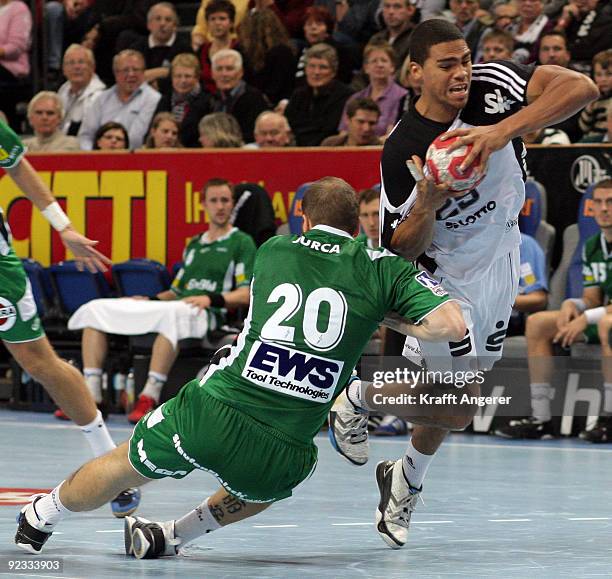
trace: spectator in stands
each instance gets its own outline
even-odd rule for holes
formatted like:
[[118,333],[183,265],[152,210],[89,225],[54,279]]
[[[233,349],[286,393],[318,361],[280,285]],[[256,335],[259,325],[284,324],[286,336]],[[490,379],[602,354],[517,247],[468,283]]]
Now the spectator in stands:
[[165,149],[180,148],[179,133],[179,125],[172,113],[164,112],[160,112],[155,115],[152,122],[151,127],[143,148],[148,149]]
[[612,178],[597,183],[593,192],[593,216],[601,229],[599,233],[585,241],[583,253],[583,294],[581,299],[565,299],[559,311],[545,311],[535,313],[527,318],[526,331],[531,393],[532,416],[518,421],[513,421],[506,427],[497,431],[500,435],[511,438],[544,438],[554,435],[551,418],[551,401],[554,397],[554,389],[551,384],[553,369],[553,343],[566,348],[579,341],[596,342],[599,338],[602,348],[602,372],[604,376],[604,406],[595,428],[588,432],[581,433],[581,437],[594,442],[612,442],[612,351],[608,339],[612,306],[603,306],[611,297],[611,278],[604,273],[610,269],[610,254],[607,249],[612,245]]
[[[215,10],[220,7],[221,3],[217,0],[203,0],[196,16],[196,23],[191,32],[192,50],[197,54],[204,43],[210,41],[214,36],[211,29],[210,15],[219,13],[221,11],[211,12],[207,10],[210,5],[214,5]],[[235,30],[240,24],[243,18],[247,15],[249,0],[227,0],[233,7],[231,18],[231,28],[230,35],[235,38]]]
[[296,89],[290,99],[286,108],[285,113],[293,132],[298,146],[318,146],[323,139],[334,134],[339,123],[345,103],[350,95],[350,89],[335,78],[338,65],[337,53],[333,47],[320,43],[309,48],[306,54],[306,75],[307,85]]
[[526,144],[559,145],[570,145],[571,141],[568,135],[563,130],[555,128],[545,128],[534,132],[525,134],[522,136],[523,140]]
[[292,138],[291,129],[285,116],[281,114],[271,111],[264,111],[257,117],[254,130],[255,142],[245,145],[246,148],[252,148],[256,149],[272,147],[285,147],[291,145]]
[[244,142],[239,124],[233,116],[226,113],[219,112],[209,114],[203,117],[200,121],[198,126],[200,137],[200,143],[203,148],[239,148],[244,146]]
[[126,49],[117,54],[113,60],[113,68],[116,80],[116,85],[104,91],[97,98],[94,105],[86,111],[79,133],[82,150],[91,150],[93,146],[93,138],[98,127],[111,120],[122,123],[128,132],[131,147],[136,149],[141,147],[161,95],[147,84],[144,77],[145,64],[143,55],[138,52],[130,49]]
[[30,72],[29,50],[31,41],[32,20],[29,8],[25,3],[13,0],[0,0],[0,90],[2,94],[2,109],[6,115],[12,128],[19,132],[15,108],[16,104],[22,96],[18,92]]
[[400,70],[398,78],[399,84],[404,87],[408,91],[402,102],[400,105],[400,110],[399,114],[400,118],[409,108],[411,103],[421,94],[421,87],[412,74],[410,68],[410,58],[407,57]]
[[337,135],[328,137],[321,142],[321,146],[374,146],[382,144],[381,139],[377,136],[375,131],[380,115],[380,110],[376,102],[369,98],[365,97],[349,100],[346,108],[347,120],[346,130]]
[[28,120],[34,132],[34,136],[23,140],[24,145],[32,152],[76,151],[80,150],[78,139],[72,136],[66,136],[60,129],[64,113],[62,102],[57,93],[49,91],[42,91],[35,95],[28,105]]
[[238,51],[231,49],[225,49],[216,53],[212,58],[212,68],[216,89],[213,106],[214,112],[223,112],[233,115],[239,123],[243,137],[248,142],[253,141],[253,131],[255,120],[262,111],[270,108],[262,92],[248,84],[243,79],[244,70],[242,56]]
[[461,31],[471,52],[473,62],[480,62],[482,55],[482,49],[481,42],[483,35],[488,29],[487,25],[476,17],[479,9],[479,0],[450,0],[449,3],[454,22]]
[[272,10],[267,9],[252,11],[243,19],[239,31],[239,45],[247,63],[245,76],[247,82],[265,94],[269,101],[274,107],[281,99],[289,98],[293,90],[295,77],[296,59],[286,29],[280,20]]
[[58,95],[62,101],[65,113],[62,125],[62,130],[65,134],[74,136],[78,134],[85,112],[100,93],[107,87],[95,73],[95,61],[93,52],[89,49],[77,44],[71,44],[63,55],[63,73],[67,80],[58,90]]
[[364,46],[371,38],[378,31],[380,27],[377,21],[377,16],[380,6],[380,0],[328,0],[317,0],[317,4],[325,6],[330,13],[334,15],[336,23],[336,28],[334,33],[334,37],[336,41],[346,45],[357,44]]
[[597,53],[612,47],[612,8],[609,1],[603,0],[574,0],[564,6],[562,14],[557,23],[557,28],[564,31],[568,40],[568,47],[572,57],[571,64],[572,68],[591,75],[591,67],[592,59]]
[[581,142],[592,143],[612,143],[612,102],[610,102],[608,106],[607,113],[607,132],[604,134],[598,134],[591,137],[584,137]]
[[514,40],[511,34],[506,31],[493,29],[482,36],[482,62],[486,63],[493,60],[511,60],[514,49]]
[[171,62],[178,54],[191,52],[189,44],[177,36],[177,29],[179,21],[175,6],[169,2],[160,2],[153,5],[147,13],[147,27],[149,31],[148,37],[143,37],[133,42],[130,47],[144,55],[145,61],[145,80],[154,86],[159,80],[168,78]]
[[374,100],[380,111],[379,119],[374,132],[379,138],[387,135],[399,119],[402,103],[408,91],[395,81],[395,60],[396,54],[389,44],[368,44],[364,50],[364,69],[369,81],[368,86],[363,90],[356,93],[350,97],[346,104],[338,130],[342,132],[347,130],[348,120],[346,113],[349,103],[358,98],[368,98]]
[[189,53],[176,55],[171,64],[171,89],[162,95],[155,112],[171,112],[180,126],[180,142],[187,147],[199,147],[198,123],[201,118],[212,111],[212,97],[202,89],[199,82],[200,74],[200,65],[196,56]]
[[502,0],[495,3],[492,10],[493,16],[493,28],[496,30],[510,31],[515,21],[518,17],[518,13],[515,2]]
[[[395,54],[394,62],[403,63],[408,54],[410,37],[415,26],[416,4],[413,0],[382,0],[382,17],[385,27],[383,30],[373,35],[368,44],[384,43],[389,44],[392,48]],[[364,62],[366,57],[364,53]]]
[[107,348],[107,334],[138,335],[153,332],[157,333],[153,348],[147,381],[134,409],[127,418],[134,423],[158,405],[164,384],[179,352],[178,341],[187,338],[203,338],[210,331],[224,325],[228,308],[249,306],[249,288],[256,248],[252,238],[231,225],[230,221],[234,205],[232,184],[223,179],[211,179],[203,187],[203,204],[210,219],[209,230],[190,239],[183,255],[183,266],[174,279],[171,289],[159,293],[152,298],[100,299],[91,301],[77,310],[70,319],[68,325],[70,329],[83,329],[82,348],[85,380],[93,391],[99,391]]
[[593,59],[593,78],[600,92],[600,99],[589,104],[582,112],[579,119],[579,125],[583,135],[582,139],[592,139],[606,134],[608,129],[607,112],[612,102],[612,48],[595,55]]
[[113,121],[109,121],[98,128],[94,137],[94,141],[93,150],[125,150],[130,148],[129,136],[124,126]]
[[543,12],[543,5],[542,0],[517,0],[518,11],[519,15],[510,29],[515,41],[515,50],[513,54],[513,60],[520,63],[525,64],[531,63],[537,61],[540,38],[543,34],[552,30],[554,26],[554,22],[549,19]]

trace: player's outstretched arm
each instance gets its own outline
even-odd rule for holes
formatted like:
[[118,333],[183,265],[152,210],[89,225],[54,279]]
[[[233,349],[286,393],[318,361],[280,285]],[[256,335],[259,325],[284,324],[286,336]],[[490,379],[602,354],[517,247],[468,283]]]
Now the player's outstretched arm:
[[26,159],[22,159],[15,167],[5,169],[18,186],[59,233],[65,247],[73,253],[80,268],[86,267],[90,272],[105,271],[112,261],[94,248],[98,242],[87,238],[76,231],[48,188],[40,178],[32,166]]

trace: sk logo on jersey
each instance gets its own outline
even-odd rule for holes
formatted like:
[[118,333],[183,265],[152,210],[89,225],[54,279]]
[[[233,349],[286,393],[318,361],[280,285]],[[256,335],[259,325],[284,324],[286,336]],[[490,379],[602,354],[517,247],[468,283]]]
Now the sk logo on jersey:
[[241,375],[251,382],[261,387],[281,392],[288,395],[321,403],[330,402],[338,381],[344,362],[316,356],[304,353],[289,347],[255,341]]
[[484,100],[487,105],[485,108],[485,113],[492,114],[502,114],[505,112],[510,110],[512,104],[517,102],[504,97],[499,89],[495,89],[493,93],[488,93],[484,95]]
[[415,280],[420,284],[429,290],[436,295],[442,297],[448,295],[447,293],[437,280],[429,276],[428,272],[422,271],[415,276]]

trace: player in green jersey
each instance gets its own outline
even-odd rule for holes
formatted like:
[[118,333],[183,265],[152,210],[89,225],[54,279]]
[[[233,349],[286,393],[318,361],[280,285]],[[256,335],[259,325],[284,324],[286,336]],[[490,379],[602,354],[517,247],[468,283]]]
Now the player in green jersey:
[[528,316],[526,325],[530,378],[532,416],[512,422],[502,430],[506,437],[537,439],[551,436],[554,432],[551,425],[551,401],[554,397],[554,388],[550,385],[554,366],[553,351],[554,342],[565,348],[578,341],[601,342],[602,354],[602,370],[604,378],[604,401],[603,412],[593,430],[581,432],[581,438],[595,442],[612,442],[612,353],[608,337],[612,322],[612,306],[608,305],[612,294],[612,179],[607,179],[597,184],[593,192],[593,215],[602,232],[586,240],[583,250],[583,296],[579,299],[568,299],[563,302],[560,310],[538,312]]
[[183,545],[201,535],[260,512],[275,501],[285,498],[314,470],[318,453],[312,439],[319,431],[336,396],[345,389],[362,350],[389,310],[411,323],[408,331],[422,339],[452,340],[464,335],[465,323],[458,307],[435,280],[391,252],[369,250],[351,238],[358,224],[358,209],[354,190],[342,180],[330,177],[315,182],[304,195],[304,234],[274,237],[261,246],[257,255],[251,287],[251,304],[244,329],[227,357],[212,365],[202,380],[189,382],[176,397],[140,419],[128,444],[85,465],[50,492],[23,508],[15,541],[20,547],[38,553],[58,522],[68,513],[95,509],[118,488],[166,477],[182,478],[197,468],[213,473],[222,484],[220,490],[180,519],[159,524],[130,517],[125,526],[126,552],[141,559],[176,554]]
[[[102,455],[115,447],[101,415],[78,370],[58,357],[44,333],[36,308],[30,285],[21,262],[12,248],[10,230],[0,208],[0,337],[9,352],[26,372],[42,385],[57,404],[65,408],[67,414],[81,429],[95,456]],[[42,181],[28,161],[24,158],[25,148],[15,133],[4,123],[0,122],[0,167],[5,170],[23,192],[42,213],[58,233],[65,247],[73,253],[77,263],[93,272],[106,270],[111,261],[94,248],[98,241],[90,240],[76,231],[48,188]],[[139,501],[139,492],[134,488],[119,494],[112,503],[113,514],[120,517],[125,516],[135,510]]]

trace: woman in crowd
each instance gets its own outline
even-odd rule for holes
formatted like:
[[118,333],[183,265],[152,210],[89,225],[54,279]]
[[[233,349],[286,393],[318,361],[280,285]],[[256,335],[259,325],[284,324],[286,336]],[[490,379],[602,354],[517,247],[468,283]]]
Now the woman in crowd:
[[155,115],[152,122],[151,127],[143,148],[148,149],[157,149],[180,148],[179,135],[179,124],[171,112],[160,112]]
[[200,143],[203,148],[240,148],[244,146],[243,136],[239,125],[235,118],[229,114],[221,112],[207,114],[199,122]]
[[127,131],[124,126],[119,123],[110,121],[99,127],[94,137],[94,141],[93,150],[129,150],[129,139]]

